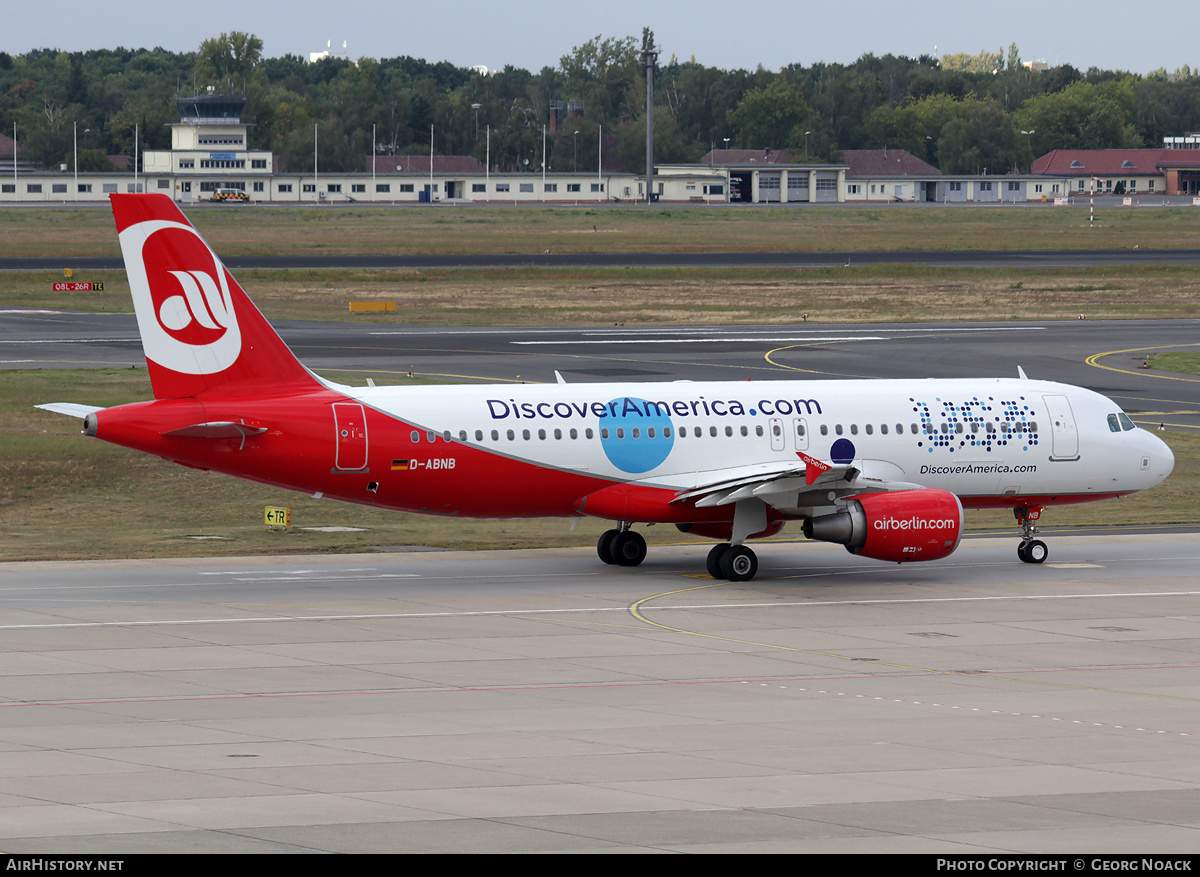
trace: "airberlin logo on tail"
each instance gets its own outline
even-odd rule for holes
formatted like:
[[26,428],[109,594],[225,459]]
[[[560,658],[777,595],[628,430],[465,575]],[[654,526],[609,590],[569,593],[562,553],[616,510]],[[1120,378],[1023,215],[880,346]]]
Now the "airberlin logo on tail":
[[230,292],[228,276],[218,259],[190,226],[172,221],[150,220],[127,227],[119,235],[146,356],[163,367],[185,374],[214,374],[225,370],[236,361],[241,351],[241,336]]

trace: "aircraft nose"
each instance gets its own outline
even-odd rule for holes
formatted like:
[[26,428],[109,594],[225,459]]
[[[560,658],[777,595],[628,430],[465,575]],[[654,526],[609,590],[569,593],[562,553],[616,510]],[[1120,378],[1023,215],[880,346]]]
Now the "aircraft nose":
[[1159,484],[1168,477],[1174,468],[1175,460],[1172,450],[1167,444],[1156,436],[1147,433],[1148,442],[1142,457],[1148,458],[1148,466],[1143,459],[1143,467],[1153,478],[1152,484]]

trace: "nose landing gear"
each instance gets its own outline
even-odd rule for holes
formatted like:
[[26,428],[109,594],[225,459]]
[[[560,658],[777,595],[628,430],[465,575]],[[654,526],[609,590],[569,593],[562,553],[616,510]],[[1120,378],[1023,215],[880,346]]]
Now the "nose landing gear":
[[1014,509],[1014,515],[1023,532],[1023,537],[1018,547],[1017,552],[1019,559],[1024,563],[1040,564],[1044,562],[1048,556],[1048,546],[1042,541],[1032,538],[1038,531],[1035,522],[1040,519],[1042,507],[1019,507]]

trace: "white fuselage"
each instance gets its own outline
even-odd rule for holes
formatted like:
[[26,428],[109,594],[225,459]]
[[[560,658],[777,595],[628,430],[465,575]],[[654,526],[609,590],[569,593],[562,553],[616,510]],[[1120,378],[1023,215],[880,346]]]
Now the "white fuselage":
[[1057,502],[1075,502],[1145,489],[1163,480],[1173,467],[1173,455],[1162,441],[1128,421],[1114,402],[1096,393],[1064,384],[1023,379],[777,381],[455,386],[428,388],[338,388],[365,405],[415,426],[432,455],[448,440],[543,468],[680,490],[694,489],[713,470],[727,471],[796,461],[798,452],[836,464],[852,464],[866,478],[949,490],[969,505],[1018,505],[1020,496],[1055,497]]

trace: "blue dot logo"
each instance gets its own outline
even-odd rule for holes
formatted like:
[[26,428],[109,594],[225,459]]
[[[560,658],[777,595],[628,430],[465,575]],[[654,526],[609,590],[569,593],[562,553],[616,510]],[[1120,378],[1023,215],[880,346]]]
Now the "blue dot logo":
[[663,463],[670,453],[674,443],[672,422],[661,406],[642,399],[622,397],[609,402],[609,415],[600,420],[602,448],[612,464],[623,472],[640,473],[650,471]]
[[852,442],[844,437],[835,441],[831,448],[831,460],[836,464],[842,465],[849,464],[854,460],[855,454],[855,448]]

